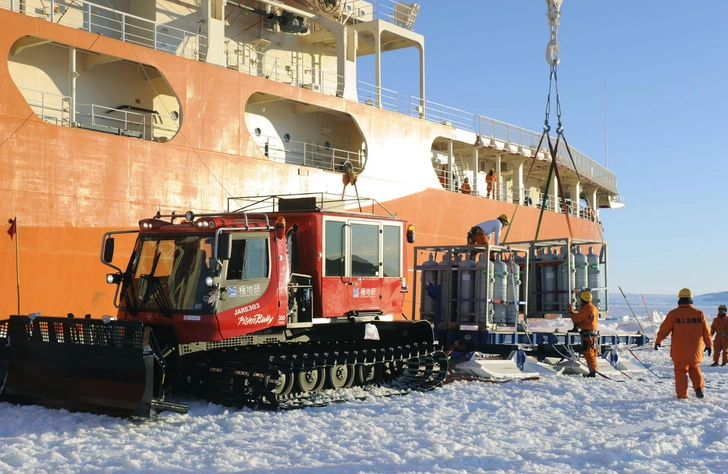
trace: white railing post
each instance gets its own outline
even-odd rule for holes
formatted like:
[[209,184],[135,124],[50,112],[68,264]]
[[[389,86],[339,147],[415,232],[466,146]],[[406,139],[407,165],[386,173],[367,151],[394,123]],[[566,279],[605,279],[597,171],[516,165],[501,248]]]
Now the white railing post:
[[51,0],[50,5],[50,20],[53,24],[54,21],[55,5],[55,0]]
[[154,23],[153,38],[153,49],[156,50],[157,50],[157,27],[156,23]]
[[76,69],[76,49],[73,45],[69,48],[70,76],[70,89],[69,122],[72,128],[75,124],[76,98],[76,80],[78,76]]
[[41,118],[43,119],[45,115],[45,110],[44,112],[45,106],[45,93],[41,93]]
[[125,18],[126,20],[126,16],[123,12],[121,15],[121,40],[122,42],[126,42],[125,26],[126,24]]
[[91,5],[93,5],[89,2],[86,2],[86,7],[88,18],[88,26],[87,31],[90,32],[91,32],[92,19],[92,14]]

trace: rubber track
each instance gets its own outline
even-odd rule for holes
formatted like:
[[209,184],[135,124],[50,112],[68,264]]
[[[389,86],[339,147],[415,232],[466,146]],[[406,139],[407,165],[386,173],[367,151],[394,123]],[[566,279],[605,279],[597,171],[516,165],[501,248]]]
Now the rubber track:
[[402,370],[399,375],[383,384],[374,384],[389,389],[378,396],[402,395],[414,391],[428,391],[441,385],[447,376],[449,367],[447,355],[441,351],[427,353],[423,347],[385,348],[350,351],[318,352],[310,351],[282,356],[270,356],[264,366],[262,355],[255,358],[246,357],[242,360],[213,360],[199,364],[205,375],[201,377],[200,395],[209,400],[227,405],[252,407],[257,409],[280,410],[303,408],[309,406],[325,406],[331,403],[339,403],[346,400],[334,396],[324,395],[319,392],[291,394],[280,398],[273,393],[282,374],[297,370],[324,368],[334,365],[352,364],[389,363],[391,369]]

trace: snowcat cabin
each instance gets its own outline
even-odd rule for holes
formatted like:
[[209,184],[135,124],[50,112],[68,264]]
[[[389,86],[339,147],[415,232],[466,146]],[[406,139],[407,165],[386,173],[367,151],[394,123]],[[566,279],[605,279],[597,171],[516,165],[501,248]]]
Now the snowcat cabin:
[[[110,275],[109,280],[117,279],[122,284],[119,296],[119,319],[138,320],[146,324],[173,326],[180,342],[215,341],[248,333],[273,325],[282,326],[286,323],[286,308],[279,309],[279,298],[285,298],[283,291],[279,296],[280,279],[285,284],[285,272],[284,261],[279,265],[270,264],[280,260],[275,255],[286,255],[285,240],[275,244],[274,234],[265,218],[215,217],[202,217],[193,222],[171,223],[156,219],[140,220],[140,233],[125,275]],[[227,230],[223,233],[216,232],[222,228]]]
[[[310,275],[313,293],[313,322],[321,318],[391,319],[402,312],[404,293],[408,290],[405,283],[406,255],[404,244],[406,239],[407,224],[400,220],[378,216],[328,212],[323,211],[274,214],[283,216],[287,223],[292,280],[301,282],[301,275]],[[298,323],[307,323],[299,318]]]

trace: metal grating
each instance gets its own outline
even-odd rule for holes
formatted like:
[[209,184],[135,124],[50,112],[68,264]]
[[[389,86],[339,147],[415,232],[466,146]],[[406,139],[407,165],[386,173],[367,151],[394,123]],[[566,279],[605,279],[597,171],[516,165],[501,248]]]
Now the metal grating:
[[91,320],[65,319],[50,317],[37,317],[32,320],[25,317],[12,318],[7,325],[7,333],[11,340],[20,341],[36,342],[51,344],[104,346],[113,347],[144,348],[144,326],[137,322],[131,322],[113,321],[106,323],[100,320]]

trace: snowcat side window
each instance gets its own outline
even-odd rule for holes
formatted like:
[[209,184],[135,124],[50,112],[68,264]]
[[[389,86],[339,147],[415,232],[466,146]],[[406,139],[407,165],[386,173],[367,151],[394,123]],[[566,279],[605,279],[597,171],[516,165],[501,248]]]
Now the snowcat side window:
[[351,226],[351,276],[360,277],[378,277],[380,256],[379,245],[379,225],[353,223]]
[[245,279],[268,278],[268,258],[267,239],[252,239],[248,241],[247,248],[247,252],[243,277]]
[[269,277],[269,267],[268,240],[257,238],[255,239],[240,239],[232,241],[231,257],[228,263],[226,275],[226,280],[237,280],[260,279]]
[[383,269],[384,277],[401,277],[401,247],[402,229],[397,226],[383,225]]
[[346,267],[345,249],[344,242],[344,227],[345,223],[340,221],[325,221],[325,276],[345,276],[344,272]]

